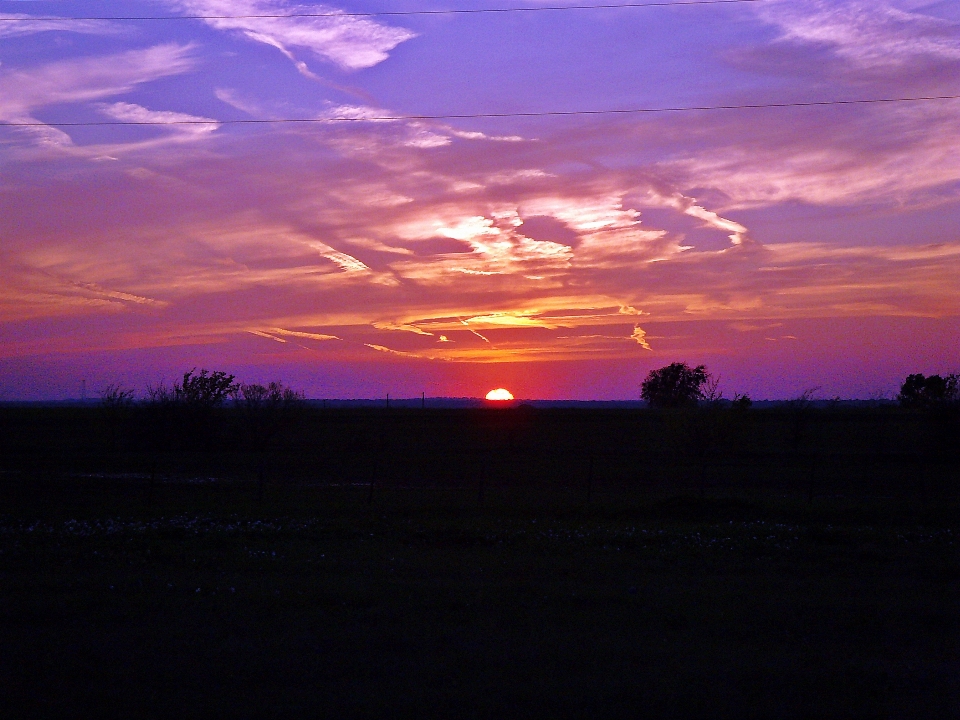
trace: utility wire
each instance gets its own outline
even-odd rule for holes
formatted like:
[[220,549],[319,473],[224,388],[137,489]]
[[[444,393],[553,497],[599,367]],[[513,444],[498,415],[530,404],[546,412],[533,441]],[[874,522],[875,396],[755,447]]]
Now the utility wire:
[[0,127],[75,127],[98,126],[156,126],[179,125],[256,125],[279,124],[324,124],[342,122],[368,122],[473,119],[494,119],[644,114],[705,111],[767,109],[903,103],[960,99],[960,95],[910,97],[767,103],[725,105],[660,107],[652,108],[527,112],[401,115],[392,115],[352,117],[302,118],[263,118],[220,120],[198,118],[187,120],[43,122],[0,121]]
[[76,17],[40,16],[0,17],[0,22],[47,21],[57,20],[80,21],[139,21],[260,19],[362,17],[438,15],[468,15],[583,10],[644,8],[736,4],[763,2],[764,0],[667,0],[658,2],[610,3],[590,5],[491,8],[438,10],[384,11],[358,12],[336,12],[269,14],[223,15],[136,16],[92,16]]

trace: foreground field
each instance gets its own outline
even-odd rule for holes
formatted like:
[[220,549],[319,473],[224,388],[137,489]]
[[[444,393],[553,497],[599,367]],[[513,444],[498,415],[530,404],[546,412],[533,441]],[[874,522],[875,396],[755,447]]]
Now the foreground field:
[[595,492],[587,503],[580,488],[489,489],[385,489],[370,496],[366,487],[278,486],[259,501],[255,482],[144,482],[121,478],[41,477],[10,473],[0,476],[0,683],[8,716],[465,717],[943,718],[960,716],[960,524],[954,502],[818,498],[755,490],[708,497],[619,488]]

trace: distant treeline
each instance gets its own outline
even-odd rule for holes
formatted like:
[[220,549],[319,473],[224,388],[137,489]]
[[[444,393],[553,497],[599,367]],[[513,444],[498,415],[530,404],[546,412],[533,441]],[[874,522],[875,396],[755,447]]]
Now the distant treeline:
[[[392,397],[388,398],[303,398],[304,406],[328,409],[396,408],[421,409],[470,409],[490,407],[490,402],[478,397]],[[651,407],[646,400],[570,400],[521,399],[509,405],[513,407],[523,406],[539,409],[644,409]],[[808,401],[811,408],[834,409],[872,408],[898,406],[899,400],[884,398],[862,399],[844,399],[840,398],[822,399],[815,398]],[[0,407],[97,407],[103,402],[98,398],[82,399],[42,400],[0,400]],[[784,400],[751,400],[751,409],[767,409],[792,406],[796,399]],[[723,406],[731,406],[733,401],[722,399],[719,404]],[[227,400],[225,407],[236,403],[232,400]]]
[[[125,474],[135,478],[256,480],[260,493],[273,483],[365,484],[374,487],[449,486],[484,487],[497,484],[552,485],[581,488],[588,498],[596,488],[635,485],[690,487],[700,491],[747,486],[783,487],[813,495],[844,493],[940,496],[958,491],[960,463],[960,413],[956,377],[909,375],[897,404],[855,405],[836,401],[814,402],[807,393],[793,401],[760,408],[741,395],[724,401],[704,368],[677,363],[650,374],[643,388],[651,407],[538,407],[524,402],[510,407],[445,408],[408,406],[340,407],[312,401],[280,383],[242,384],[223,372],[189,371],[171,387],[153,387],[139,402],[130,390],[108,387],[98,404],[53,407],[0,405],[0,470],[20,473]],[[685,390],[670,382],[690,380]]]

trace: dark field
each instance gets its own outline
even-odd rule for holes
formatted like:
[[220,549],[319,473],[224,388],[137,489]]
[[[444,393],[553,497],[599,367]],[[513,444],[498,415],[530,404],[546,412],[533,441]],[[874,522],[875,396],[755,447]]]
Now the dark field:
[[886,409],[853,411],[795,409],[661,414],[644,411],[303,411],[268,428],[230,409],[208,415],[157,417],[140,408],[121,410],[0,408],[0,664],[3,716],[456,717],[960,718],[960,513],[956,417]]

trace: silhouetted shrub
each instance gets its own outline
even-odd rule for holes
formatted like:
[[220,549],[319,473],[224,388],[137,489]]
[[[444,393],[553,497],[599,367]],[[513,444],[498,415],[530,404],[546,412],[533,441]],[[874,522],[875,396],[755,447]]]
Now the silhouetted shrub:
[[131,407],[135,401],[136,395],[135,391],[124,388],[117,384],[110,384],[100,392],[100,400],[101,406],[105,409],[119,409]]
[[129,428],[136,397],[135,391],[124,388],[118,384],[110,384],[100,392],[100,415],[106,431],[109,444],[111,451],[116,451],[120,448]]

